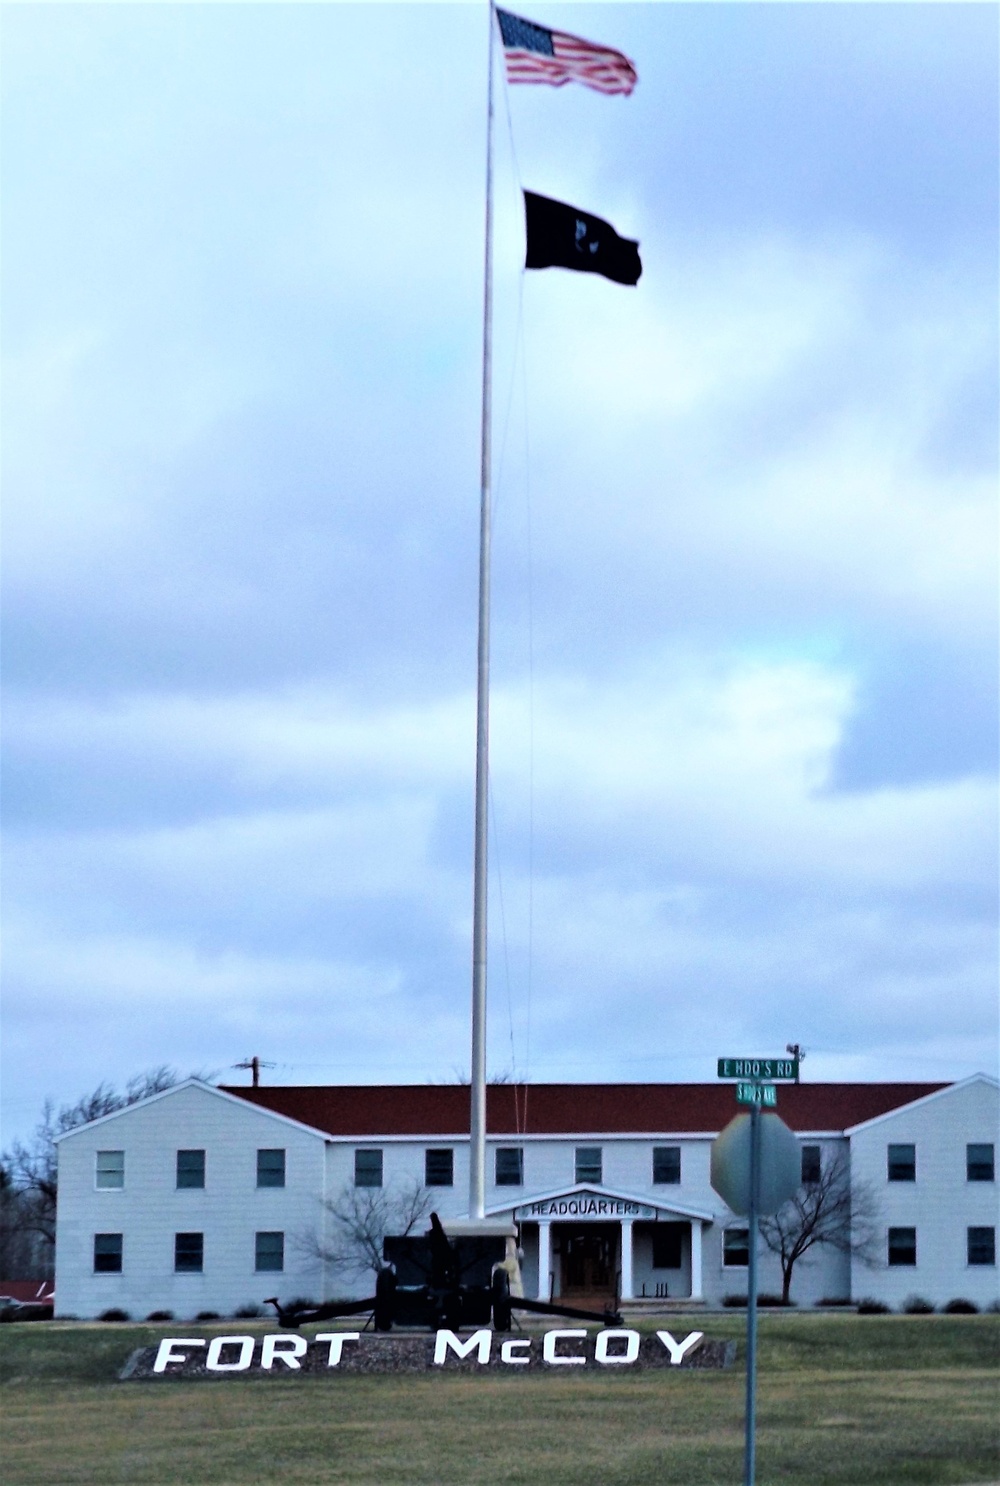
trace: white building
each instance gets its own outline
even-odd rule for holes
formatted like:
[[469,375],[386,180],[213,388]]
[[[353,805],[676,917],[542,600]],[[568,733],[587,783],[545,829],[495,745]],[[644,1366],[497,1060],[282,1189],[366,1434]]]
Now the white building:
[[[425,1187],[442,1219],[464,1215],[468,1188],[469,1089],[461,1086],[219,1088],[193,1080],[60,1137],[56,1277],[57,1314],[91,1317],[117,1306],[138,1318],[160,1308],[189,1319],[206,1310],[224,1314],[272,1295],[318,1299],[370,1293],[371,1280],[341,1271],[315,1255],[329,1240],[327,1202],[355,1189]],[[589,1303],[654,1299],[713,1305],[746,1290],[746,1222],[731,1213],[709,1184],[710,1142],[737,1112],[731,1085],[501,1085],[488,1088],[487,1211],[515,1219],[520,1229],[526,1294]],[[828,1248],[815,1248],[796,1265],[791,1297],[799,1303],[871,1295],[896,1306],[913,1293],[939,1304],[961,1296],[983,1306],[997,1299],[995,1158],[1000,1105],[997,1081],[979,1074],[957,1084],[808,1084],[780,1086],[777,1110],[801,1141],[804,1178],[841,1156],[877,1196],[880,1256],[876,1270]],[[780,1291],[778,1260],[763,1255],[760,1290]]]

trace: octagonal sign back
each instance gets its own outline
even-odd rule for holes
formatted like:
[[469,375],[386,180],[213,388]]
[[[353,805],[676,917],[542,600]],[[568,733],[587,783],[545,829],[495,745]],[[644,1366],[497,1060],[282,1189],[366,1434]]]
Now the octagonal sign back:
[[[774,1213],[797,1191],[801,1183],[801,1159],[798,1139],[777,1114],[762,1112],[759,1116],[760,1130],[760,1173],[758,1212],[762,1215]],[[735,1213],[746,1216],[750,1209],[750,1150],[751,1118],[750,1114],[739,1114],[731,1121],[711,1144],[710,1185]]]

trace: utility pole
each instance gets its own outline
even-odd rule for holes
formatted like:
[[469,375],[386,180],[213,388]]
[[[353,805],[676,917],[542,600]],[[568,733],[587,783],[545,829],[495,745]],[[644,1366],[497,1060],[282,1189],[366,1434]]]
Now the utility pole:
[[276,1067],[275,1063],[263,1060],[259,1056],[255,1055],[232,1066],[237,1069],[252,1070],[252,1088],[258,1088],[260,1084],[260,1071],[261,1067],[271,1068]]
[[796,1043],[790,1043],[786,1045],[786,1050],[796,1061],[796,1067],[794,1081],[797,1085],[800,1081],[800,1075],[799,1070],[801,1063],[806,1058],[806,1050]]

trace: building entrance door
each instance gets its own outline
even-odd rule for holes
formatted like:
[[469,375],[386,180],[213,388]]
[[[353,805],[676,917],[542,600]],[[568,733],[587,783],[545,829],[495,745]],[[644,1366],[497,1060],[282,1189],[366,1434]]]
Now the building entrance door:
[[613,1225],[590,1224],[574,1228],[564,1227],[561,1234],[561,1296],[568,1300],[606,1300],[615,1298],[617,1285],[618,1227]]

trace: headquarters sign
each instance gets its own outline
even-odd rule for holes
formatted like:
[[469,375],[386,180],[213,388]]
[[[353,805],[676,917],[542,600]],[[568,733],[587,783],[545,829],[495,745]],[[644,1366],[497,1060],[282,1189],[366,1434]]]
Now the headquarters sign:
[[563,1196],[531,1202],[514,1208],[514,1216],[516,1221],[534,1221],[539,1219],[570,1218],[598,1219],[603,1218],[635,1218],[653,1221],[658,1217],[656,1207],[633,1200],[606,1196],[586,1191],[580,1191],[568,1196]]

